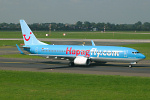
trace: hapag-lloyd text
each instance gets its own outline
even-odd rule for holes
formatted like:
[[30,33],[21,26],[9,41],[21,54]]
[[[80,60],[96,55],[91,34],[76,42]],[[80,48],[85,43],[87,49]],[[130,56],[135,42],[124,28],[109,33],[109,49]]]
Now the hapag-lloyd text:
[[119,51],[103,50],[104,51],[100,50],[97,50],[97,48],[93,48],[90,50],[76,50],[71,48],[73,47],[68,48],[67,46],[66,53],[67,54],[79,56],[77,55],[85,55],[86,57],[90,57],[90,55],[97,55],[97,57],[104,56],[119,56]]

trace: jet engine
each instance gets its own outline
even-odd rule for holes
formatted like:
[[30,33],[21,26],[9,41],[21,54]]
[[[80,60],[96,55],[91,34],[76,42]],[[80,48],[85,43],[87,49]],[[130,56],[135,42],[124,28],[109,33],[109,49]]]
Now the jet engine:
[[79,56],[74,59],[74,64],[77,65],[90,65],[90,59],[89,59],[86,57],[81,57]]

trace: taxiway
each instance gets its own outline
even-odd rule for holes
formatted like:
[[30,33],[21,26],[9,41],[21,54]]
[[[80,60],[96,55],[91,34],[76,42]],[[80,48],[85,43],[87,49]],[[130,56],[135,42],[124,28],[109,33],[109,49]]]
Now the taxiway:
[[139,76],[150,77],[150,62],[145,60],[146,61],[141,61],[141,62],[135,65],[131,68],[128,67],[128,64],[124,63],[109,63],[103,64],[93,63],[89,66],[79,66],[69,67],[68,64],[70,62],[61,60],[43,59],[27,59],[9,58],[0,58],[0,69],[3,70],[10,70],[25,71],[29,71],[46,72],[52,72],[69,73],[73,73],[86,74],[90,74],[107,75],[114,75],[131,76]]

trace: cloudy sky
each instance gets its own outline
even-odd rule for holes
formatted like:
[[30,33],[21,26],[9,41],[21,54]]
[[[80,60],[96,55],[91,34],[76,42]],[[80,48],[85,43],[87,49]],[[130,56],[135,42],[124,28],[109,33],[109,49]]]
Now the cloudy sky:
[[139,21],[144,22],[150,22],[150,0],[0,0],[0,23],[4,22],[11,23],[19,23],[19,19],[25,19],[27,23],[43,23],[47,22],[68,23],[72,24],[78,21],[82,21],[82,22],[86,21],[93,22],[108,22],[116,24],[130,24],[135,23]]

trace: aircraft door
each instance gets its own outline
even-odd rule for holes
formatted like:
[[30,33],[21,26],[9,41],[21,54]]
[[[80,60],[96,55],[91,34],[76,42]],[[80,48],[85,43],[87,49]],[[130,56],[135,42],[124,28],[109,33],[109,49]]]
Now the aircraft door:
[[127,57],[128,50],[124,50],[124,57]]
[[35,53],[38,54],[38,47],[35,48]]

